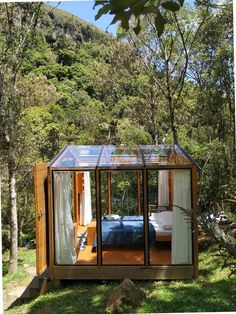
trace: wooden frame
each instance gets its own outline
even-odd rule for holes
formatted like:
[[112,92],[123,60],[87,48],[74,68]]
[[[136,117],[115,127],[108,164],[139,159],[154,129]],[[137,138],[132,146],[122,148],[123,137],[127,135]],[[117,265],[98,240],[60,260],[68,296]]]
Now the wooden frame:
[[[159,170],[169,170],[180,169],[189,169],[191,173],[192,206],[194,218],[196,215],[197,188],[196,165],[190,158],[191,164],[177,165],[170,164],[162,165],[152,165],[136,166],[128,165],[104,167],[98,167],[99,161],[96,167],[75,167],[71,168],[61,167],[48,167],[48,174],[47,178],[48,182],[48,211],[49,249],[49,271],[51,279],[121,279],[127,277],[133,279],[151,279],[155,280],[160,279],[190,279],[198,277],[198,247],[197,224],[195,219],[193,222],[193,265],[150,265],[149,258],[148,202],[147,175],[147,171],[152,169]],[[96,206],[97,210],[96,215],[97,237],[97,265],[55,265],[54,225],[53,174],[54,171],[69,171],[74,172],[95,171],[96,195]],[[138,266],[118,265],[112,266],[106,265],[102,265],[101,220],[101,171],[108,171],[107,181],[109,186],[108,193],[108,212],[111,213],[111,196],[110,191],[111,175],[110,171],[115,170],[135,170],[138,174],[138,195],[141,196],[140,183],[140,171],[142,171],[143,197],[144,233],[144,265]],[[169,176],[170,203],[173,205],[173,179]],[[139,199],[138,206],[138,214],[141,210],[141,202]],[[188,157],[184,151],[184,155]],[[61,154],[58,154],[59,159]]]

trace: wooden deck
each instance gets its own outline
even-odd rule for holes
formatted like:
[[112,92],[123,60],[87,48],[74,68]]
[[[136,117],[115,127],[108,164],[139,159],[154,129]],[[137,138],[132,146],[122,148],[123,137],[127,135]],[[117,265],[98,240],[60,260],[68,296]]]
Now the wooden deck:
[[[144,252],[141,250],[134,249],[114,248],[103,250],[103,265],[142,265],[144,262]],[[166,249],[162,244],[162,248],[155,250],[150,250],[150,265],[166,265],[171,264],[171,250],[167,245]],[[91,252],[92,246],[87,245],[85,250],[78,252],[77,265],[97,265],[97,254]]]

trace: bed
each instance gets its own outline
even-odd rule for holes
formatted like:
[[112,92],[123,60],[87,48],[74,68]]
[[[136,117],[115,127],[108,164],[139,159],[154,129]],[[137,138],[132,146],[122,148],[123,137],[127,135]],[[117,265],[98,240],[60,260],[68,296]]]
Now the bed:
[[156,236],[156,241],[171,241],[172,231],[172,226],[173,222],[172,217],[172,211],[166,210],[164,211],[153,213],[151,213],[149,217],[149,220],[152,224],[155,230]]
[[[143,216],[129,216],[107,215],[101,220],[102,234],[102,247],[121,246],[125,247],[130,246],[140,246],[144,244],[144,235],[143,220]],[[149,215],[149,243],[150,247],[155,246],[156,241],[171,241],[172,223],[172,212],[168,211]],[[96,237],[95,237],[92,248],[92,252],[96,252],[97,242]]]

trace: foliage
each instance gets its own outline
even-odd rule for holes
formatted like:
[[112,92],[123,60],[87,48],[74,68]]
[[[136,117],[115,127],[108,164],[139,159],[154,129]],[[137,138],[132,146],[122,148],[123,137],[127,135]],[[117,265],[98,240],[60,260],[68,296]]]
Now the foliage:
[[95,18],[96,19],[100,18],[103,15],[109,13],[110,15],[114,15],[111,25],[119,21],[122,28],[128,31],[130,26],[130,20],[133,16],[137,21],[137,25],[133,29],[136,34],[139,34],[141,29],[141,15],[149,15],[153,14],[155,17],[155,25],[158,35],[161,36],[163,32],[167,20],[165,17],[165,11],[169,11],[174,12],[178,11],[184,3],[184,0],[163,0],[165,1],[141,0],[137,1],[131,0],[123,0],[117,1],[111,0],[99,1],[96,1],[94,6],[103,6],[99,10]]

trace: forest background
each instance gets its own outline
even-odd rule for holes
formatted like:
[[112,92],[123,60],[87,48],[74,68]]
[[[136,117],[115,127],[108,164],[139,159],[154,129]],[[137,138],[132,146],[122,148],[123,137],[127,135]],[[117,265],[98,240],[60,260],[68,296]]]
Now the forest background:
[[[121,144],[132,145],[145,144],[178,143],[183,146],[198,164],[198,202],[200,213],[224,210],[235,222],[235,203],[228,200],[235,198],[235,123],[233,67],[233,1],[224,1],[222,5],[207,5],[198,1],[193,5],[185,5],[179,12],[167,11],[164,16],[168,22],[163,29],[157,28],[154,15],[150,14],[137,23],[131,20],[129,31],[120,28],[115,38],[72,15],[44,5],[40,8],[40,14],[35,33],[30,37],[29,46],[23,51],[21,46],[16,52],[23,58],[18,63],[11,59],[11,49],[16,49],[23,32],[17,31],[29,17],[25,12],[31,8],[21,4],[6,8],[4,4],[0,4],[1,31],[0,46],[2,51],[1,60],[0,92],[1,96],[0,135],[0,162],[2,181],[2,232],[3,250],[12,249],[12,245],[23,246],[35,240],[35,224],[33,194],[33,178],[32,167],[35,162],[49,162],[64,145]],[[16,271],[14,255],[9,270]],[[10,60],[12,66],[6,70],[3,66]],[[19,67],[15,76],[10,72]],[[12,36],[9,43],[9,29]]]

